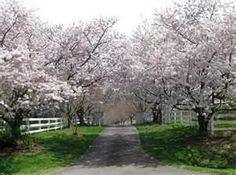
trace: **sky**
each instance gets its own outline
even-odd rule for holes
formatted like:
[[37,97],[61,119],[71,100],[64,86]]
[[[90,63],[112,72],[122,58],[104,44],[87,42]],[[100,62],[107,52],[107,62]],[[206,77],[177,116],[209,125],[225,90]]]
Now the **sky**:
[[42,19],[43,21],[47,21],[52,24],[62,24],[66,25],[78,21],[89,21],[95,18],[102,17],[117,17],[119,20],[116,26],[116,28],[118,31],[128,35],[132,34],[132,31],[144,20],[153,18],[154,9],[158,10],[162,10],[172,5],[173,0],[22,0],[27,8],[35,9],[35,15]]

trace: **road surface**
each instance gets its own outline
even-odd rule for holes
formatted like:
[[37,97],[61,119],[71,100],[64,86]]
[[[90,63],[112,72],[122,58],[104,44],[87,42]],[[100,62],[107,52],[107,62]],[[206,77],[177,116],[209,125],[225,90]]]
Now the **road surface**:
[[61,171],[52,173],[52,175],[202,175],[205,173],[200,173],[192,172],[185,170],[179,169],[164,165],[153,159],[146,154],[144,152],[141,147],[140,142],[136,128],[132,126],[125,126],[123,127],[109,127],[104,130],[96,140],[92,146],[79,162],[76,166],[69,167]]

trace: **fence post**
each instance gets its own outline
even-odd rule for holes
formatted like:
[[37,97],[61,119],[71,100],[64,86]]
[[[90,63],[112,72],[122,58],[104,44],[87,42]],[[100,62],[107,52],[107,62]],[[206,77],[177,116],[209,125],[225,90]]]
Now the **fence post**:
[[180,123],[184,122],[183,121],[183,111],[180,111]]
[[30,119],[28,117],[26,120],[26,128],[28,134],[30,131]]
[[63,127],[63,120],[64,119],[60,118],[60,127],[61,131]]
[[171,112],[169,112],[167,116],[168,116],[166,122],[167,123],[171,122],[170,121]]
[[210,120],[209,123],[210,121],[209,125],[210,129],[209,127],[210,131],[210,134],[213,135],[214,135],[214,115],[213,115]]
[[178,112],[174,111],[174,123],[176,123],[177,118],[176,117],[177,113]]
[[99,119],[99,127],[101,127],[101,119]]
[[192,113],[193,112],[189,111],[189,123],[192,124]]
[[57,130],[60,124],[55,125],[56,122],[57,124],[59,121],[59,119],[54,120],[55,124],[54,122],[54,130]]
[[38,121],[39,127],[38,127],[40,131],[41,129],[41,120],[40,119]]
[[47,129],[49,132],[50,128],[50,119],[48,119],[48,124]]

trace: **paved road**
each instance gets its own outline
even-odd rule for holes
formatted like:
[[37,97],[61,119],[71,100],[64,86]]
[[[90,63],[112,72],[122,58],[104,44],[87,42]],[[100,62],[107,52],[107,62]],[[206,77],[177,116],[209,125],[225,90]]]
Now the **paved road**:
[[130,126],[128,127],[109,127],[104,130],[96,140],[91,148],[84,156],[76,166],[69,167],[59,172],[54,172],[53,175],[200,175],[204,173],[193,173],[188,171],[182,170],[167,166],[162,165],[158,162],[147,155],[141,148],[139,139],[137,131],[135,127]]

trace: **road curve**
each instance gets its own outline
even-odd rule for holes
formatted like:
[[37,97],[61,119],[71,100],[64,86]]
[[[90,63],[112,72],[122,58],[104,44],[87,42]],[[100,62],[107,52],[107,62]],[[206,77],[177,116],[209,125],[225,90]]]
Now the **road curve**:
[[141,147],[140,142],[136,128],[132,126],[126,126],[122,127],[107,127],[100,135],[96,140],[89,150],[82,158],[76,166],[69,167],[61,171],[52,173],[51,175],[202,175],[205,173],[200,173],[192,172],[163,165],[157,161],[145,154]]

